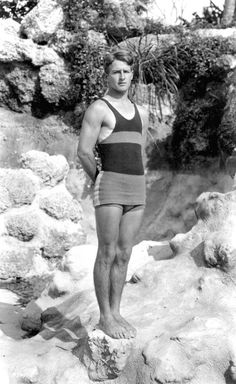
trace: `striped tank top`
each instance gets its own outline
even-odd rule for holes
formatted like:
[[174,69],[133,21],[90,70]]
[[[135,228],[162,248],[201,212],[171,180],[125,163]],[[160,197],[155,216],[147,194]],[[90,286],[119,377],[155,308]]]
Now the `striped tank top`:
[[101,159],[102,168],[96,179],[94,190],[94,206],[106,204],[137,205],[141,205],[145,204],[145,182],[144,169],[142,157],[142,122],[136,105],[134,103],[135,113],[133,119],[127,119],[118,112],[107,100],[102,98],[113,113],[116,121],[115,126],[109,136],[99,142],[98,148]]

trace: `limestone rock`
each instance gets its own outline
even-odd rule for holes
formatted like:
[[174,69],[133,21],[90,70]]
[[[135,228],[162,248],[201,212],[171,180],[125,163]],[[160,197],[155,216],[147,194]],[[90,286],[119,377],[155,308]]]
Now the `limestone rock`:
[[106,19],[105,21],[108,34],[119,41],[124,39],[125,35],[129,37],[142,32],[144,27],[144,23],[137,13],[134,2],[133,1],[127,4],[123,1],[111,0],[105,0],[104,5],[106,13]]
[[[7,86],[9,86],[8,98],[16,100],[15,105],[11,105],[14,110],[17,110],[17,104],[21,104],[19,106],[19,111],[31,112],[31,104],[34,99],[36,91],[36,85],[38,77],[38,70],[33,70],[30,66],[24,65],[19,65],[13,68],[10,72],[5,74],[5,79]],[[7,96],[3,94],[2,99]],[[13,97],[12,94],[14,94],[14,99]],[[7,103],[5,99],[6,105]]]
[[31,169],[37,176],[41,178],[44,184],[47,185],[53,186],[64,179],[69,171],[69,167],[67,162],[64,156],[60,155],[55,156],[51,156],[47,153],[33,150],[22,155],[21,161],[24,168]]
[[8,190],[4,187],[5,186],[0,185],[0,214],[7,210],[7,209],[11,207],[11,202]]
[[71,85],[70,76],[70,72],[66,69],[65,65],[48,64],[43,66],[40,70],[39,75],[41,90],[42,94],[46,100],[50,103],[57,105],[63,100],[67,100]]
[[0,168],[0,185],[8,191],[9,199],[11,202],[11,206],[30,205],[33,201],[36,195],[40,188],[40,184],[38,179],[31,170],[21,169],[22,170],[6,169]]
[[49,215],[59,220],[64,220],[69,219],[76,223],[80,221],[82,217],[82,213],[81,208],[77,200],[73,199],[73,198],[63,184],[62,186],[56,187],[51,191],[48,191],[39,198],[39,207],[45,211]]
[[163,383],[176,383],[180,384],[186,382],[190,382],[193,377],[195,373],[195,369],[194,365],[191,361],[191,354],[188,355],[184,349],[177,341],[171,340],[163,342],[164,337],[155,339],[150,342],[144,350],[143,353],[146,363],[147,364],[155,367],[154,372],[154,378],[156,382]]
[[28,38],[38,43],[41,42],[46,42],[56,31],[62,24],[64,19],[63,9],[59,1],[53,0],[40,0],[36,6],[26,15],[22,21],[21,26],[21,33],[25,34]]
[[151,240],[149,243],[148,254],[152,256],[155,260],[165,260],[170,259],[173,257],[173,253],[170,247],[169,242],[170,241],[154,242],[155,241],[151,242]]
[[87,339],[83,353],[82,360],[88,370],[88,375],[91,380],[101,381],[114,379],[119,376],[126,364],[130,354],[131,354],[133,342],[129,339],[113,339],[106,335],[100,330],[95,330],[89,334]]
[[192,249],[193,248],[192,255],[196,262],[204,265],[205,263],[209,266],[214,267],[218,267],[224,270],[226,269],[234,270],[236,263],[236,240],[234,234],[236,223],[234,214],[236,206],[236,197],[234,192],[230,192],[223,194],[215,192],[213,193],[206,192],[201,194],[197,200],[195,211],[198,218],[198,223],[186,234],[178,234],[170,242],[172,248],[177,255],[185,250],[183,249]]
[[1,18],[0,29],[1,36],[0,45],[0,62],[4,63],[19,62],[23,62],[27,61],[32,63],[35,66],[42,66],[47,64],[54,63],[59,64],[63,62],[63,61],[52,48],[45,46],[40,46],[36,44],[30,39],[23,39],[19,37],[17,32],[12,29],[10,31],[6,23],[2,24],[2,20]]
[[55,155],[59,153],[65,156],[70,165],[75,167],[77,159],[77,153],[78,139],[76,134],[69,131],[69,126],[63,122],[64,121],[57,116],[52,116],[42,119],[37,118],[25,113],[16,113],[0,107],[0,119],[1,123],[0,138],[0,166],[6,168],[19,168],[19,159],[22,154],[32,150],[43,151]]
[[11,18],[6,19],[2,18],[4,19],[1,19],[0,27],[1,29],[1,33],[4,30],[6,33],[14,35],[14,36],[19,34],[20,30],[20,23],[17,22]]
[[34,245],[25,245],[25,243],[18,240],[10,236],[2,236],[0,239],[0,245],[1,253],[0,257],[1,261],[0,266],[0,279],[6,279],[18,277],[25,277],[30,271],[33,267],[34,263],[34,257],[41,256],[40,250]]
[[85,243],[86,237],[80,223],[74,223],[69,220],[60,221],[49,217],[43,220],[44,226],[41,227],[40,241],[42,253],[44,257],[49,258],[55,258],[62,257],[70,249],[75,246]]
[[9,235],[23,241],[28,241],[32,239],[37,233],[38,229],[39,218],[37,214],[31,210],[26,209],[22,209],[22,210],[12,213],[7,214],[5,217],[5,224]]
[[106,46],[107,44],[105,36],[103,33],[95,31],[91,29],[88,32],[88,43],[91,45],[99,46],[103,45]]

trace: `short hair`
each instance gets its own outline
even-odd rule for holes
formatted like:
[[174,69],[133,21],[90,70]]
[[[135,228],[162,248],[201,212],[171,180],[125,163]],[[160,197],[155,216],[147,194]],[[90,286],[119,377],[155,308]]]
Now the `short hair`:
[[123,49],[116,49],[116,50],[106,54],[104,58],[104,70],[107,75],[109,72],[109,66],[116,60],[122,61],[126,63],[130,66],[132,67],[134,60],[132,55],[130,51]]

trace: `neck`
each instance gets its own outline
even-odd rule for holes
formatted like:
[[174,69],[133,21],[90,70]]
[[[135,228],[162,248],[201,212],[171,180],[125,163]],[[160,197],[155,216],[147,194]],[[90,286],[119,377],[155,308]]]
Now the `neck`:
[[106,96],[108,96],[112,98],[117,100],[124,101],[128,100],[128,91],[122,92],[118,92],[115,90],[108,90],[108,93],[107,91]]

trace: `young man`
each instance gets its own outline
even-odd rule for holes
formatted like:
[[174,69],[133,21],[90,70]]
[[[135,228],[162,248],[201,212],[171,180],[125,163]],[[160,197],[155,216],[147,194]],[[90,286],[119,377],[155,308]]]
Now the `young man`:
[[[84,169],[94,183],[94,201],[98,241],[98,252],[94,267],[94,282],[97,299],[100,311],[100,319],[98,327],[111,337],[116,338],[128,338],[135,337],[137,331],[120,315],[120,301],[125,282],[128,264],[135,238],[141,223],[145,202],[145,181],[142,155],[148,123],[148,116],[144,109],[135,105],[128,97],[128,92],[133,76],[132,66],[134,60],[128,51],[119,50],[111,54],[106,55],[104,65],[107,76],[108,90],[104,97],[95,101],[87,110],[83,120],[78,150],[78,155]],[[98,172],[94,155],[94,146],[98,143],[102,166],[102,170]]]

